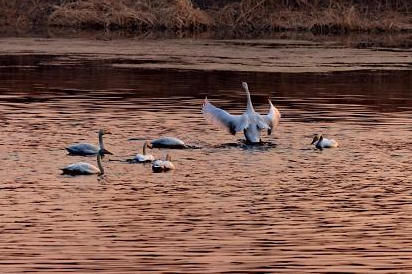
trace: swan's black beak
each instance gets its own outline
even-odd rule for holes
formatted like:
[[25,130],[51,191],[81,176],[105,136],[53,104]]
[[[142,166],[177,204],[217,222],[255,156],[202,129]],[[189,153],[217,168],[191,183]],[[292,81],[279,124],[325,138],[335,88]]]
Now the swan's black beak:
[[318,142],[319,138],[318,136],[314,136],[313,141],[312,139],[311,145],[313,145],[317,140]]
[[104,155],[107,154],[112,155],[114,154],[109,151],[105,149],[102,149],[100,152],[100,154]]

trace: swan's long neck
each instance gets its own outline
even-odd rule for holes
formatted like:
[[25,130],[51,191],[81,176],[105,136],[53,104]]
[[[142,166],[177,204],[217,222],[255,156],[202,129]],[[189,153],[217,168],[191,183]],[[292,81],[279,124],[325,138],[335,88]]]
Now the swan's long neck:
[[323,140],[323,136],[320,136],[320,137],[317,143],[316,144],[317,147],[321,147],[322,145]]
[[147,143],[145,142],[143,146],[143,155],[146,155],[146,151]]
[[100,131],[99,133],[99,147],[100,149],[104,149],[103,135]]
[[245,93],[246,91],[247,99],[247,111],[254,111],[254,110],[251,99],[250,93],[248,89],[248,87],[244,87]]
[[100,152],[97,156],[97,164],[100,171],[100,174],[104,174],[104,169],[101,162],[101,157]]

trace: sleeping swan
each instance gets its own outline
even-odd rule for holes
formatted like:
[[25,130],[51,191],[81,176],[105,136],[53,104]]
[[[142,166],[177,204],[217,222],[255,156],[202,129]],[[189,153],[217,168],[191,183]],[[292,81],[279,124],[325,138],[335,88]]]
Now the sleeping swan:
[[95,166],[91,164],[84,162],[80,162],[72,164],[69,165],[61,169],[62,170],[62,174],[77,175],[91,175],[95,174],[102,175],[104,174],[104,170],[101,162],[101,158],[102,156],[100,151],[97,155],[97,163],[98,167]]
[[314,144],[316,148],[321,150],[324,148],[331,148],[338,147],[338,143],[335,140],[331,139],[327,139],[325,138],[321,135],[315,134],[311,144]]
[[151,146],[154,148],[172,148],[179,149],[186,148],[186,147],[185,143],[181,140],[177,138],[173,137],[163,137],[151,141]]
[[128,162],[135,163],[139,163],[152,162],[154,159],[153,155],[149,154],[146,154],[146,147],[152,148],[152,145],[147,141],[146,140],[143,146],[143,150],[142,153],[144,154],[137,154],[133,159],[129,159]]
[[170,170],[174,170],[175,168],[174,164],[171,161],[171,157],[168,153],[166,156],[166,160],[165,161],[161,160],[158,159],[158,160],[153,161],[152,166],[152,170],[154,173],[165,172],[169,171]]
[[242,89],[246,92],[247,100],[247,107],[245,112],[241,115],[232,115],[222,109],[216,107],[212,104],[206,98],[203,105],[202,110],[205,117],[208,121],[226,129],[234,136],[237,132],[243,131],[247,142],[250,143],[257,143],[261,142],[260,134],[263,129],[267,129],[268,134],[270,135],[274,127],[278,125],[281,115],[277,108],[273,106],[273,105],[269,99],[270,108],[267,115],[261,115],[255,112],[252,104],[247,82],[242,82]]
[[88,143],[81,143],[72,145],[66,148],[70,155],[82,155],[80,156],[96,155],[100,152],[102,156],[105,154],[113,154],[104,148],[103,137],[104,134],[111,134],[111,133],[102,129],[100,129],[98,133],[99,141],[99,147],[96,146]]

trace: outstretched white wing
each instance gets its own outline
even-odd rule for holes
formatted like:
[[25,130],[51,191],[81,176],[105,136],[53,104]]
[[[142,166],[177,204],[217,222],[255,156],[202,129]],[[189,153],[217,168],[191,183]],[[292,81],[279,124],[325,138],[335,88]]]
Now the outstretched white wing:
[[243,131],[248,125],[248,118],[246,114],[238,115],[232,115],[222,109],[216,107],[209,102],[206,97],[202,109],[202,111],[205,117],[208,121],[221,127],[229,131],[229,132],[235,136],[236,132]]
[[268,134],[270,135],[272,131],[272,129],[278,125],[281,117],[281,115],[279,111],[276,107],[275,108],[270,100],[268,100],[270,105],[270,109],[267,115],[263,115],[261,116],[269,126],[268,130]]

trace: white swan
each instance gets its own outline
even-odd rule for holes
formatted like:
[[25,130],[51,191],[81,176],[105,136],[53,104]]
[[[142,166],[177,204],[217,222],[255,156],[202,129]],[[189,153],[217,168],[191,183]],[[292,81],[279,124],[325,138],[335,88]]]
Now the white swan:
[[325,138],[321,135],[315,134],[311,144],[314,144],[317,149],[330,148],[338,147],[338,142],[332,139],[327,139]]
[[104,134],[111,134],[111,133],[102,129],[100,129],[98,133],[99,141],[99,145],[98,147],[94,145],[87,143],[81,143],[72,145],[68,147],[66,147],[66,150],[72,155],[82,155],[80,156],[96,155],[100,152],[102,155],[107,154],[113,154],[104,148],[103,137]]
[[62,170],[62,174],[77,175],[90,175],[97,174],[102,175],[104,174],[104,170],[101,161],[101,153],[97,153],[97,163],[98,167],[95,166],[89,163],[84,162],[80,162],[72,164],[69,165],[61,169]]
[[185,143],[181,140],[177,138],[173,137],[163,137],[151,141],[151,144],[153,148],[184,148],[186,147]]
[[128,160],[129,162],[136,163],[141,163],[150,162],[154,161],[154,159],[153,155],[149,154],[146,154],[146,147],[152,148],[152,145],[147,141],[146,140],[143,146],[143,154],[138,154],[132,159]]
[[174,170],[175,168],[174,164],[171,161],[171,157],[168,153],[166,156],[166,160],[157,160],[153,161],[152,166],[152,171],[156,173],[161,172],[166,172],[170,170]]
[[208,121],[226,129],[233,135],[240,131],[243,131],[247,142],[250,143],[256,143],[261,142],[260,136],[262,129],[267,129],[268,134],[270,135],[274,127],[278,125],[281,115],[277,108],[273,106],[273,105],[269,99],[270,109],[267,115],[261,115],[255,112],[252,104],[248,87],[247,82],[242,82],[242,87],[246,93],[247,97],[247,107],[245,112],[241,115],[232,115],[222,109],[216,107],[209,102],[206,97],[202,109],[202,111],[205,117]]

